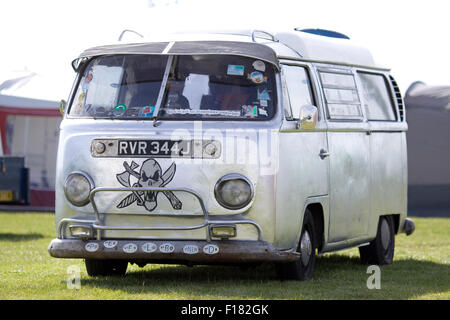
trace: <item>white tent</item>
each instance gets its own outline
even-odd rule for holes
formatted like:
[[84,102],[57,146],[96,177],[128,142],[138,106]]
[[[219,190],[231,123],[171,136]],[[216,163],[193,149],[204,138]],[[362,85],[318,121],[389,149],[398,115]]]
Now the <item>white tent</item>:
[[450,159],[450,86],[430,86],[420,82],[415,82],[410,86],[405,95],[406,115],[409,129],[407,134],[408,152],[409,207],[411,211],[421,214],[431,213],[441,215],[450,216],[450,171],[449,167]]

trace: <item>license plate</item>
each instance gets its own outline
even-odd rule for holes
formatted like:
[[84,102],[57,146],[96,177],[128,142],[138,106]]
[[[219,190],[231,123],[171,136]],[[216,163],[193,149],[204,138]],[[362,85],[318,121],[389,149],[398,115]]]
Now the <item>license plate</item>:
[[13,191],[7,190],[0,190],[0,202],[9,202],[13,201]]
[[121,139],[93,139],[91,145],[91,153],[93,157],[144,157],[177,158],[198,158],[215,159],[220,157],[221,153],[221,142],[214,140],[203,140],[198,139],[186,140],[174,140],[162,139],[158,140],[142,139],[129,139],[123,138]]
[[118,156],[141,156],[164,157],[191,157],[192,153],[192,148],[191,141],[180,140],[176,141],[172,140],[118,140]]

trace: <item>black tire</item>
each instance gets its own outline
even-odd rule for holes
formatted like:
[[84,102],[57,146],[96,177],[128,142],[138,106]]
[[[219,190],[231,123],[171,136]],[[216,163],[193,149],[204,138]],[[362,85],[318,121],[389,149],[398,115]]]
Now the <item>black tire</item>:
[[108,260],[90,259],[86,259],[85,264],[88,275],[92,277],[101,276],[124,276],[126,273],[128,262],[123,260]]
[[392,264],[394,255],[395,245],[395,238],[394,219],[390,216],[381,216],[379,221],[376,238],[367,246],[359,247],[360,257],[361,263],[365,264],[382,265]]
[[[315,265],[316,257],[317,239],[316,230],[314,224],[314,220],[311,212],[307,209],[305,213],[300,239],[297,250],[301,255],[299,260],[292,262],[276,264],[276,270],[279,280],[291,280],[304,281],[312,279]],[[302,242],[303,244],[303,250],[302,247]]]

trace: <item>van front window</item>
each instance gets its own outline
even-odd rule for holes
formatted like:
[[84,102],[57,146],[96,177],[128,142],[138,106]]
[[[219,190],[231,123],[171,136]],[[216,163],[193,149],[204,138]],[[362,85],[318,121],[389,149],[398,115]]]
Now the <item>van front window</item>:
[[276,92],[273,66],[261,60],[237,56],[211,55],[185,56],[175,56],[165,74],[168,57],[152,55],[116,55],[95,58],[89,62],[80,78],[69,112],[70,117],[106,118],[111,119],[153,119],[156,115],[158,119],[189,120],[225,119],[236,120],[266,120],[272,118],[275,111]]

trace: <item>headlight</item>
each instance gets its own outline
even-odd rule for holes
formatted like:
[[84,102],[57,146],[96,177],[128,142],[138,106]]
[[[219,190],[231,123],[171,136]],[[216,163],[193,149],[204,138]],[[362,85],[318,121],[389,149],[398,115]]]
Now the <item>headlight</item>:
[[228,174],[223,177],[216,183],[215,190],[215,196],[218,202],[224,207],[228,209],[240,209],[244,207],[250,203],[253,197],[254,191],[253,186],[249,180],[245,176],[238,174]]
[[83,206],[89,203],[89,196],[90,192],[94,185],[91,178],[84,173],[80,172],[72,172],[67,178],[64,185],[64,190],[66,198],[75,206]]

